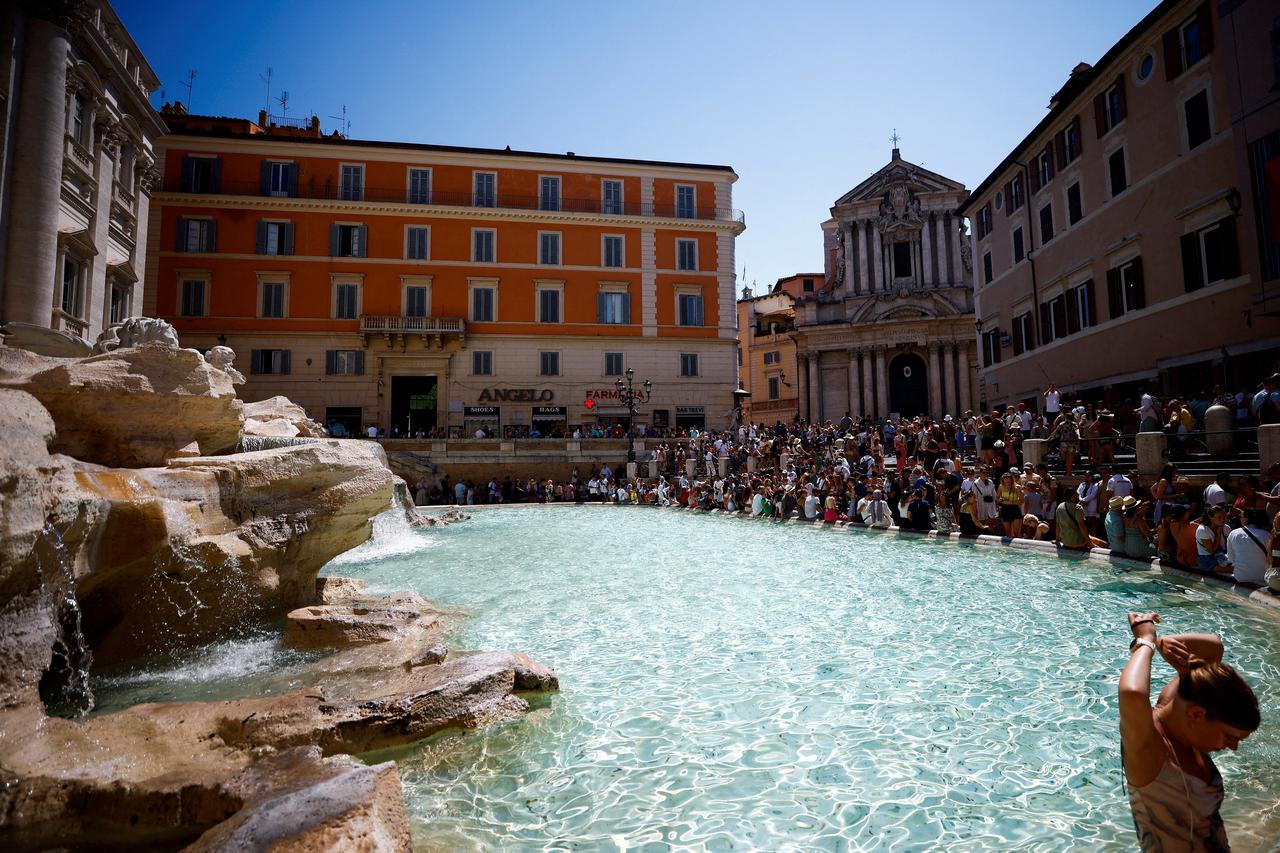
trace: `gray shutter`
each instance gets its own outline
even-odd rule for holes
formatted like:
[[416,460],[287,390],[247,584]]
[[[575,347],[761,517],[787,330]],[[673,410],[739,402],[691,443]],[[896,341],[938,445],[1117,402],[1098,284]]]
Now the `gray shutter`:
[[185,156],[182,163],[181,180],[181,191],[190,193],[194,191],[194,158],[190,156]]
[[270,189],[270,185],[271,165],[270,161],[264,159],[260,163],[260,195],[265,196],[269,195]]
[[325,365],[325,371],[327,375],[332,375],[336,373],[337,351],[335,350],[326,350],[325,356],[326,358]]
[[606,322],[606,310],[607,294],[602,292],[597,295],[597,323],[602,324]]
[[1204,286],[1201,276],[1201,258],[1199,238],[1198,234],[1194,232],[1189,234],[1181,235],[1181,250],[1185,292],[1189,293],[1199,289]]
[[256,253],[260,255],[266,254],[267,232],[267,223],[262,220],[257,221],[256,238]]
[[211,253],[217,251],[217,221],[211,218],[208,222],[208,245],[205,250]]
[[330,257],[337,257],[339,249],[339,226],[333,223],[330,227],[330,248],[329,253]]
[[258,374],[262,373],[263,350],[259,349],[253,349],[251,352],[251,374]]
[[212,193],[221,193],[220,185],[221,165],[220,158],[213,158],[210,173],[210,184],[209,191]]
[[631,296],[629,292],[624,294],[623,307],[623,316],[622,320],[624,324],[631,324]]
[[364,375],[364,358],[365,354],[363,350],[356,351],[356,358],[355,371],[356,375]]
[[703,300],[701,296],[697,296],[695,304],[695,320],[694,325],[701,326],[704,324],[703,306]]
[[359,226],[359,244],[360,242],[358,257],[368,257],[368,226]]
[[1145,289],[1142,262],[1142,258],[1139,256],[1133,260],[1133,291],[1135,308],[1141,309],[1146,307],[1145,298]]
[[288,191],[290,197],[298,197],[298,190],[299,168],[297,163],[288,165]]
[[295,254],[295,247],[294,240],[295,234],[294,227],[294,223],[290,222],[283,225],[282,233],[282,241],[283,245],[281,250],[282,254],[289,255]]
[[281,358],[281,374],[291,374],[291,350],[283,350]]
[[187,251],[186,239],[187,231],[187,220],[184,216],[177,219],[177,225],[175,239],[175,249],[180,252]]

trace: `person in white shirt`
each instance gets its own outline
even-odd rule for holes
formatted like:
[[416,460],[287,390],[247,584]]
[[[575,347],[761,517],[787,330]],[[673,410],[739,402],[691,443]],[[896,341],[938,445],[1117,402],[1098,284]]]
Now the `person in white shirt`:
[[1097,529],[1098,512],[1097,501],[1101,480],[1100,475],[1094,474],[1091,480],[1082,481],[1076,489],[1085,519],[1091,533],[1095,533]]
[[1236,581],[1261,586],[1266,584],[1265,578],[1268,566],[1268,545],[1270,537],[1268,518],[1265,510],[1251,509],[1245,511],[1245,525],[1231,532],[1227,537],[1227,562],[1233,566],[1233,576]]
[[670,505],[670,501],[668,498],[668,491],[667,484],[665,479],[659,479],[657,487],[657,501],[659,505],[664,506]]
[[1117,471],[1107,482],[1107,489],[1113,497],[1128,497],[1132,495],[1133,487],[1132,481],[1128,477]]
[[1160,431],[1160,416],[1155,399],[1151,394],[1143,393],[1138,412],[1140,419],[1139,432],[1147,432]]
[[995,499],[997,488],[996,483],[990,479],[988,472],[984,470],[979,478],[974,480],[970,489],[976,496],[976,519],[981,522],[996,518],[999,514]]
[[892,517],[888,504],[883,498],[883,492],[875,489],[870,500],[864,499],[862,509],[862,517],[865,524],[870,528],[888,529],[892,524]]
[[377,427],[374,425],[370,425],[367,429],[366,433],[368,438],[373,439],[377,439]]
[[811,491],[809,491],[804,501],[804,517],[809,520],[813,520],[817,519],[819,512],[820,502],[816,495]]
[[1231,477],[1229,473],[1221,472],[1215,477],[1215,482],[1206,487],[1204,494],[1204,502],[1206,507],[1228,504],[1227,491],[1231,486]]
[[1056,385],[1051,383],[1044,393],[1045,403],[1045,410],[1047,419],[1051,421],[1055,419],[1060,412],[1060,393]]

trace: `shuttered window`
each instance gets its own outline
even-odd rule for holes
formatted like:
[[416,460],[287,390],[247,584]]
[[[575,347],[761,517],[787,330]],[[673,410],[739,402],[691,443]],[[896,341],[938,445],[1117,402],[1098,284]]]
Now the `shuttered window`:
[[293,255],[295,251],[294,242],[294,225],[290,222],[264,221],[258,223],[257,230],[256,253],[267,255]]
[[677,269],[682,270],[697,270],[697,240],[681,239],[676,240],[677,252]]
[[545,376],[558,376],[560,373],[559,352],[539,352],[539,374]]
[[624,373],[624,354],[620,352],[606,352],[604,355],[604,376],[622,376]]
[[472,258],[473,262],[493,263],[495,259],[496,232],[491,229],[474,229],[473,234]]
[[335,317],[339,319],[356,319],[359,314],[359,284],[338,284],[335,288]]
[[538,322],[556,324],[561,323],[561,304],[560,300],[561,294],[558,289],[548,288],[540,288],[538,292]]
[[1128,186],[1125,158],[1125,149],[1119,148],[1108,157],[1108,172],[1110,189],[1112,197],[1119,196]]
[[429,227],[407,227],[406,232],[406,258],[413,260],[427,260],[429,253]]
[[250,364],[252,374],[277,375],[288,375],[291,371],[291,351],[286,349],[252,349]]
[[472,356],[472,375],[493,375],[493,351],[473,351]]
[[408,286],[405,290],[405,316],[412,317],[427,317],[427,304],[428,288],[421,286]]
[[1052,205],[1051,203],[1045,205],[1040,209],[1039,218],[1041,245],[1047,245],[1054,237],[1054,223]]
[[206,280],[182,280],[181,297],[181,308],[180,312],[182,316],[195,317],[204,316],[206,312]]
[[496,173],[490,172],[475,172],[473,176],[473,205],[477,207],[496,207]]
[[623,210],[623,182],[619,180],[602,180],[601,184],[602,192],[602,212],[610,214],[621,214]]
[[471,293],[472,312],[471,320],[475,322],[494,322],[494,289],[490,287],[473,287]]
[[183,160],[181,183],[182,190],[189,193],[212,194],[220,192],[220,161],[217,157],[195,156],[186,156]]
[[340,168],[340,200],[363,200],[363,185],[364,166],[357,164],[343,164]]
[[682,353],[680,356],[680,375],[686,377],[695,377],[699,375],[698,368],[698,354],[694,353]]
[[330,257],[367,257],[367,226],[343,224],[333,224],[330,230]]
[[298,168],[295,163],[265,160],[261,162],[260,173],[260,193],[265,196],[276,197],[297,197]]
[[1184,104],[1184,116],[1188,147],[1189,151],[1210,140],[1212,135],[1210,113],[1207,91],[1202,90],[1187,100]]
[[703,326],[703,297],[699,294],[680,294],[678,298],[678,324],[682,326]]
[[1083,218],[1081,191],[1079,182],[1071,185],[1067,191],[1068,213],[1069,224],[1073,225],[1078,222]]
[[1209,3],[1205,2],[1198,7],[1194,15],[1164,34],[1162,41],[1167,80],[1172,80],[1212,52],[1214,44],[1212,12]]
[[696,188],[691,185],[676,185],[676,198],[675,217],[680,218],[696,218]]
[[561,182],[559,177],[551,176],[541,176],[539,183],[539,210],[556,211],[561,209]]
[[605,235],[602,240],[602,263],[603,267],[619,268],[624,266],[624,238],[620,235]]
[[628,293],[617,291],[604,291],[597,294],[597,322],[603,324],[625,324],[630,323],[630,297]]
[[1228,216],[1206,227],[1180,237],[1185,291],[1192,292],[1213,284],[1239,276],[1237,241],[1234,217]]
[[1142,261],[1140,257],[1107,271],[1109,313],[1112,320],[1125,314],[1145,307],[1145,295],[1143,277]]
[[1020,227],[1015,229],[1012,236],[1013,242],[1013,256],[1015,264],[1021,261],[1025,258],[1025,251],[1023,229]]
[[211,219],[189,218],[180,218],[177,223],[176,238],[176,250],[186,252],[216,252],[216,222]]
[[364,375],[364,350],[326,350],[326,375]]
[[560,233],[541,233],[539,237],[539,264],[546,265],[560,265]]
[[1124,77],[1119,75],[1110,87],[1101,94],[1095,97],[1094,104],[1095,120],[1097,136],[1101,137],[1123,121],[1127,114]]
[[431,171],[427,169],[409,169],[408,192],[408,202],[412,204],[429,204],[431,199]]
[[265,318],[283,318],[285,314],[285,284],[281,282],[266,282],[261,285],[261,316]]

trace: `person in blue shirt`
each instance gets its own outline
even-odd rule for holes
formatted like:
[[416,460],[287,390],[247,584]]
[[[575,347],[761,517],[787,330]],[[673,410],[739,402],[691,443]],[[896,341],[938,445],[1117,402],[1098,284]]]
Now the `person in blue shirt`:
[[931,516],[932,504],[926,499],[923,489],[916,489],[912,494],[912,499],[907,508],[909,529],[920,531],[928,531],[932,529]]

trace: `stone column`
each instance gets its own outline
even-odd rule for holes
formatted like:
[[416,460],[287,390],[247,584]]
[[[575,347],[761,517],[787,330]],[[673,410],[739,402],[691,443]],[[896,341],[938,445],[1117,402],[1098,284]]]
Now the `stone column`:
[[1147,476],[1157,476],[1164,465],[1165,437],[1164,432],[1145,432],[1136,434],[1136,467],[1138,475]]
[[802,420],[809,420],[810,416],[807,381],[808,375],[807,369],[808,355],[797,355],[797,374],[796,379],[799,414]]
[[873,417],[877,414],[874,395],[874,385],[872,371],[872,353],[868,350],[864,350],[861,357],[862,367],[862,389],[863,411],[865,416]]
[[951,283],[962,283],[963,277],[959,271],[961,267],[959,236],[959,231],[957,224],[958,218],[947,215],[946,222],[948,249],[948,267]]
[[868,289],[869,292],[883,291],[886,287],[883,273],[882,258],[882,240],[879,228],[875,227],[872,234],[873,278],[871,285]]
[[949,343],[943,347],[943,368],[944,414],[959,415],[958,387],[959,383],[956,374],[954,352],[955,348],[953,344]]
[[845,256],[845,278],[844,283],[848,293],[856,292],[860,277],[858,273],[856,255],[856,248],[853,241],[853,234],[851,226],[847,224],[843,226],[843,244]]
[[816,422],[822,420],[819,368],[820,353],[812,353],[809,359],[808,374],[809,407],[811,415],[811,420]]
[[935,216],[935,233],[932,238],[937,251],[937,264],[939,272],[939,277],[935,285],[942,286],[951,283],[948,271],[946,260],[945,231],[946,231],[944,217],[940,214]]
[[976,410],[979,404],[976,370],[977,358],[976,343],[970,342],[962,357],[962,380],[967,401],[965,409]]
[[886,418],[891,412],[888,393],[886,354],[884,347],[877,347],[875,351],[875,366],[877,397],[877,415]]
[[1048,445],[1048,441],[1044,439],[1026,439],[1022,442],[1023,456],[1023,461],[1025,465],[1030,465],[1034,466],[1044,462],[1047,454]]
[[728,457],[720,456],[717,459],[717,469],[719,478],[724,479],[728,473],[728,464],[729,460]]
[[57,282],[62,278],[57,267],[59,209],[66,126],[68,34],[54,22],[32,16],[27,19],[12,152],[16,168],[11,169],[9,210],[15,214],[10,218],[3,283],[3,311],[0,321],[29,323],[48,328],[51,324]]
[[929,400],[930,416],[940,421],[942,413],[942,390],[939,345],[933,342],[928,348],[929,380]]
[[871,292],[871,281],[867,276],[867,269],[868,247],[865,228],[862,224],[855,222],[853,227],[857,234],[858,246],[858,261],[863,292]]
[[935,284],[932,272],[932,262],[933,252],[932,239],[929,230],[929,222],[926,215],[920,234],[920,239],[922,251],[923,269],[920,281],[922,285]]
[[859,379],[859,365],[858,350],[849,348],[848,353],[849,361],[847,378],[848,382],[848,404],[851,417],[856,418],[861,417],[862,409],[859,393],[860,384]]
[[651,460],[647,462],[647,469],[648,479],[652,480],[657,478],[658,474],[658,464],[656,460]]

